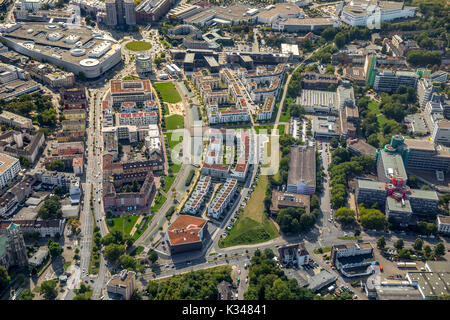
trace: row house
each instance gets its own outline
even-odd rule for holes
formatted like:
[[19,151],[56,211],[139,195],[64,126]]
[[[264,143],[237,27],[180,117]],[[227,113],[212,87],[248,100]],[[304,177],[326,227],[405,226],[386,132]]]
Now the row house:
[[231,202],[238,189],[237,186],[237,180],[229,177],[217,195],[213,200],[208,209],[208,215],[218,219],[226,209]]
[[201,208],[204,203],[206,196],[211,189],[211,176],[202,176],[199,180],[194,191],[188,200],[185,205],[185,212],[192,214],[198,214]]

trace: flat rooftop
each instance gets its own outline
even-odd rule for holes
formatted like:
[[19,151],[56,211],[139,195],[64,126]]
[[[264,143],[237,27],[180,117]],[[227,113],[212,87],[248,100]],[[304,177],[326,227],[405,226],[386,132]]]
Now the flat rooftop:
[[332,107],[336,107],[336,93],[328,91],[311,90],[303,89],[299,98],[297,98],[297,103],[305,107],[323,106]]
[[70,28],[64,25],[44,23],[18,23],[20,27],[12,31],[2,33],[2,36],[16,43],[26,47],[34,51],[38,51],[43,54],[56,57],[57,55],[62,60],[76,64],[80,64],[81,61],[89,58],[89,61],[95,60],[101,62],[112,54],[121,50],[120,44],[110,42],[94,36],[94,33],[86,27],[70,25]]
[[389,174],[395,174],[395,175],[400,177],[405,180],[407,179],[407,175],[405,169],[402,157],[399,154],[395,153],[390,153],[382,149],[380,152],[380,160],[383,161],[385,171],[387,172],[383,173],[387,176],[389,176]]
[[397,212],[412,213],[411,205],[409,200],[404,200],[402,205],[402,201],[398,201],[391,197],[387,197],[386,202],[387,200],[387,206],[388,210],[396,211]]
[[297,184],[300,180],[307,185],[315,185],[316,181],[316,164],[315,149],[314,147],[298,146],[291,147],[289,167],[288,178],[288,184],[298,185]]

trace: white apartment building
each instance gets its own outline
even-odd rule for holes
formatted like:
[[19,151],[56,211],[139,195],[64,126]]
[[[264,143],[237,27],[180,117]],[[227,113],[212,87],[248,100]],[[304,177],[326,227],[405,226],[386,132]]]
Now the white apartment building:
[[243,109],[227,110],[219,111],[218,106],[216,105],[211,105],[207,108],[208,112],[209,124],[231,123],[234,122],[246,122],[250,121],[250,115],[248,110]]
[[21,169],[20,163],[18,159],[3,153],[0,153],[0,188],[7,186],[9,182],[15,178]]
[[211,189],[212,184],[210,176],[202,176],[199,180],[197,184],[195,189],[188,200],[185,205],[185,211],[189,213],[194,215],[199,213],[200,209],[204,202],[206,196]]
[[213,217],[217,219],[221,216],[224,211],[226,210],[237,190],[237,180],[233,178],[228,178],[225,183],[222,187],[217,195],[213,200],[210,205],[208,209],[208,215]]
[[450,121],[446,120],[442,119],[444,120],[437,121],[434,125],[431,137],[433,141],[437,144],[442,144],[446,146],[450,146]]
[[438,215],[437,218],[438,232],[441,233],[446,233],[446,234],[450,233],[450,217],[448,216],[446,216]]
[[137,113],[121,113],[117,115],[118,119],[117,123],[118,122],[120,126],[124,125],[147,126],[151,124],[157,124],[158,122],[158,114],[155,112],[139,112]]

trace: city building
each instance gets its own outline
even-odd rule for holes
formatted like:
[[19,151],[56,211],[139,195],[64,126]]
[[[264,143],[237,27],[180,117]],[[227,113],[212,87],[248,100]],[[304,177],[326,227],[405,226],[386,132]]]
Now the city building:
[[296,243],[298,244],[288,245],[282,246],[278,248],[278,254],[280,262],[285,266],[288,266],[292,264],[298,267],[309,263],[309,254],[305,247],[302,243]]
[[450,271],[447,262],[446,264],[446,268],[440,272],[439,271],[423,272],[408,272],[406,276],[407,280],[418,289],[423,299],[436,299],[440,296],[450,294],[450,289],[448,285],[450,282]]
[[124,113],[116,114],[117,119],[116,123],[118,123],[120,127],[121,126],[146,126],[159,123],[158,122],[158,113],[153,111],[151,112],[126,113]]
[[130,300],[134,293],[136,287],[135,280],[136,275],[134,271],[128,271],[125,269],[120,272],[120,274],[116,275],[109,279],[106,286],[107,288],[107,293],[120,296],[123,300]]
[[[19,226],[22,233],[31,235],[35,234],[39,234],[39,237],[54,237],[58,234],[63,236],[64,232],[65,223],[64,219],[54,219],[42,220],[34,219],[32,220],[14,220],[13,222]],[[7,220],[0,220],[0,229],[5,228],[11,224],[11,221]]]
[[354,244],[333,245],[331,252],[331,262],[345,277],[354,277],[368,275],[372,273],[372,269],[367,267],[378,264],[378,262],[374,260],[373,253],[373,248],[370,243],[358,243]]
[[441,144],[446,146],[450,146],[450,121],[443,119],[441,120],[436,122],[433,128],[433,130],[431,136],[432,140],[437,144]]
[[[435,216],[439,200],[437,193],[434,191],[411,189],[406,185],[407,177],[404,162],[414,164],[413,160],[409,160],[408,157],[412,152],[407,151],[403,153],[404,147],[404,137],[396,135],[392,137],[391,143],[376,152],[378,182],[359,179],[356,190],[356,198],[358,203],[364,203],[369,205],[376,203],[385,207],[386,216],[390,221],[394,221],[403,227],[416,224],[419,217],[428,218]],[[417,166],[421,162],[416,162]]]
[[303,89],[318,90],[329,90],[330,86],[332,86],[334,90],[338,85],[338,80],[335,75],[323,74],[312,72],[305,72],[301,80],[302,87]]
[[[155,191],[155,185],[153,173],[149,170],[148,172],[138,173],[126,173],[118,175],[118,174],[113,175],[104,181],[103,188],[103,204],[105,208],[110,208],[116,210],[122,210],[131,211],[147,207],[151,204]],[[140,187],[138,191],[134,192],[122,191],[121,187],[127,183],[132,183],[133,181],[137,181]]]
[[17,23],[4,31],[0,34],[0,38],[6,46],[24,55],[39,61],[44,61],[64,69],[77,75],[83,75],[87,78],[96,78],[102,75],[121,61],[121,45],[113,42],[105,38],[94,36],[88,27],[71,25],[71,29],[63,23],[62,24]]
[[86,123],[84,119],[78,119],[76,120],[63,120],[62,123],[62,130],[65,131],[84,131],[86,127]]
[[375,1],[373,0],[369,1],[355,0],[345,4],[342,9],[340,16],[340,18],[343,22],[352,26],[365,26],[381,24],[383,22],[414,17],[416,14],[417,7],[413,7],[405,6],[403,2],[385,1]]
[[215,197],[208,207],[208,215],[213,217],[217,220],[222,214],[222,213],[226,211],[228,207],[232,202],[238,190],[237,180],[232,178],[228,178]]
[[320,290],[330,284],[334,282],[338,279],[336,275],[335,275],[331,272],[325,269],[324,269],[310,278],[308,281],[308,288],[315,292],[319,291]]
[[205,236],[207,220],[186,215],[179,215],[175,221],[169,226],[165,234],[165,240],[168,244],[171,255],[189,251],[198,250],[202,248]]
[[314,138],[319,139],[330,139],[334,137],[339,139],[340,135],[340,130],[339,125],[336,121],[336,117],[332,116],[314,116],[312,122],[312,131]]
[[199,213],[205,201],[206,196],[207,196],[211,189],[211,176],[202,176],[198,181],[196,186],[194,190],[185,204],[184,210],[188,213],[195,215]]
[[287,186],[287,192],[299,194],[307,194],[311,195],[314,194],[316,186],[316,153],[314,147],[302,146],[291,146],[290,159]]
[[82,120],[86,119],[86,113],[85,109],[66,109],[68,110],[64,110],[62,113],[65,119],[70,120]]
[[150,54],[142,53],[141,54],[137,54],[135,60],[136,72],[139,74],[144,74],[151,73],[152,71],[152,60]]
[[64,104],[64,109],[86,109],[87,105],[87,101],[86,88],[81,85],[77,85],[71,88],[60,88],[60,97]]
[[111,96],[111,100],[113,107],[119,107],[124,102],[135,102],[139,106],[143,106],[144,102],[150,100],[154,100],[153,97],[152,87],[150,81],[151,80],[110,80]]
[[365,140],[357,138],[358,139],[348,139],[347,142],[347,147],[349,151],[353,154],[357,156],[368,156],[375,157],[376,148],[366,142]]
[[338,21],[334,18],[324,17],[318,17],[314,18],[289,18],[277,21],[272,23],[272,28],[274,31],[287,32],[307,32],[319,30],[324,29],[330,27],[338,27],[339,25]]
[[264,24],[271,24],[279,20],[285,20],[291,18],[295,18],[299,17],[303,18],[304,16],[303,10],[297,6],[292,4],[280,3],[267,6],[258,13],[258,9],[255,9],[257,14],[257,23]]
[[127,26],[136,26],[136,13],[134,4],[134,0],[108,0],[105,2],[106,16],[104,21],[106,25],[111,27],[128,25]]
[[21,168],[20,163],[18,159],[3,153],[0,153],[0,188],[3,188],[9,184],[12,180],[16,178],[17,174],[20,172]]
[[293,193],[287,193],[279,191],[274,190],[272,193],[272,200],[270,208],[270,213],[273,215],[277,215],[280,210],[284,208],[304,208],[308,214],[310,210],[310,195],[299,194]]
[[169,10],[172,4],[173,4],[173,0],[143,0],[136,8],[136,19],[137,23],[141,24],[145,24],[152,23],[159,21]]
[[331,91],[324,91],[303,89],[302,88],[300,96],[296,98],[296,103],[304,107],[305,111],[311,114],[328,115],[328,114],[337,116],[339,110],[337,107],[336,97],[336,93]]
[[42,154],[43,148],[45,141],[45,135],[41,132],[25,132],[10,130],[5,133],[0,135],[0,150],[4,153],[17,158],[23,157],[27,159],[31,163],[29,164],[34,164],[38,157]]
[[28,262],[26,246],[25,245],[23,236],[18,225],[10,221],[9,225],[5,226],[5,224],[0,224],[0,265],[4,267],[8,270],[11,266],[26,266]]
[[0,123],[12,127],[17,127],[21,129],[32,129],[33,127],[32,120],[28,118],[18,115],[8,111],[3,110],[0,114]]
[[375,76],[373,87],[376,91],[390,92],[394,92],[400,86],[404,86],[416,88],[417,82],[420,76],[415,73],[408,71],[397,71],[385,70],[378,73]]
[[438,232],[445,234],[449,234],[450,232],[450,217],[448,216],[439,215],[438,214],[437,219]]
[[28,262],[29,266],[37,268],[42,265],[49,255],[49,250],[45,248],[40,249],[35,253],[34,253],[32,257],[28,259]]
[[0,63],[0,99],[5,99],[3,100],[9,101],[23,94],[29,93],[41,90],[40,85],[33,80],[30,79],[29,73],[13,65],[6,64]]
[[0,197],[0,217],[9,217],[17,210],[19,205],[24,203],[32,193],[31,187],[36,180],[33,175],[26,175],[21,181],[11,188],[5,193]]

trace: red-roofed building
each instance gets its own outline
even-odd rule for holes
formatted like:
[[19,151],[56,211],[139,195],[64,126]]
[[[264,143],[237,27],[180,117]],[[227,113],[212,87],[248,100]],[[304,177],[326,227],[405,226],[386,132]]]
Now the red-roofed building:
[[153,100],[152,88],[151,85],[150,80],[111,80],[110,84],[111,90],[111,96],[112,102],[114,106],[120,106],[122,102],[134,102],[139,105],[143,105],[145,101],[149,100]]
[[72,160],[72,164],[74,172],[77,175],[81,175],[83,174],[83,170],[84,164],[83,157],[77,157]]
[[171,254],[174,254],[189,251],[202,249],[204,234],[204,228],[207,224],[207,220],[187,215],[180,215],[168,228],[166,232],[165,239],[169,246]]

